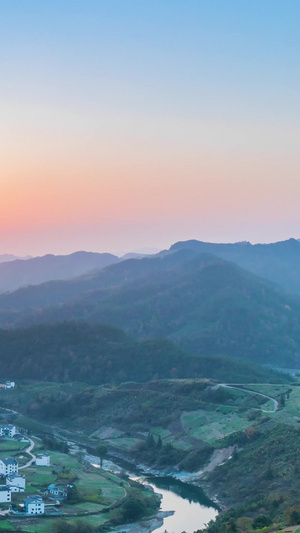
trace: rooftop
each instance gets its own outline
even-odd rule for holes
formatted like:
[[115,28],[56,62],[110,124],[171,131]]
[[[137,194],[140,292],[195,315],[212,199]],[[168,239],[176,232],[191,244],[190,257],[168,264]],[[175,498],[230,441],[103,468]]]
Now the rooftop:
[[7,476],[7,479],[12,480],[18,478],[24,478],[26,477],[21,475],[21,474],[14,472],[16,473],[13,473]]
[[4,458],[6,459],[2,459],[2,462],[6,465],[18,465],[18,463],[15,459],[11,458]]
[[24,499],[24,503],[26,504],[35,503],[39,503],[43,502],[43,500],[41,496],[37,495],[31,495]]

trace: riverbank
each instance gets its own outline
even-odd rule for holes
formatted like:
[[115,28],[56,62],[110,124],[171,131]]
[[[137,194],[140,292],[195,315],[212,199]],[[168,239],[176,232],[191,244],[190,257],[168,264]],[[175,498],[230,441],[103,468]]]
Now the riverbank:
[[115,460],[118,465],[122,464],[125,470],[131,467],[135,469],[137,475],[147,477],[152,476],[155,478],[167,477],[191,486],[201,489],[206,500],[214,505],[217,509],[222,511],[226,509],[226,507],[218,498],[216,494],[212,494],[209,487],[205,481],[205,475],[211,472],[216,468],[231,459],[235,446],[228,446],[226,448],[215,450],[210,460],[206,466],[198,471],[194,472],[181,471],[170,468],[156,469],[145,464],[137,462],[133,457],[113,451],[111,453],[111,457]]
[[[142,465],[138,465],[130,463],[122,458],[112,460],[103,460],[103,468],[112,472],[117,473],[123,472],[132,480],[143,484],[151,488],[154,492],[161,500],[161,508],[156,515],[142,520],[135,523],[119,526],[112,530],[116,533],[150,533],[154,532],[161,533],[167,530],[176,533],[180,533],[184,531],[191,533],[205,526],[210,520],[214,520],[218,513],[220,506],[207,497],[202,488],[194,484],[188,484],[183,481],[172,476],[168,473],[157,471],[154,475],[150,473],[148,468],[141,469]],[[99,459],[92,455],[87,454],[84,458],[92,465],[99,468]]]
[[152,533],[159,528],[163,526],[164,520],[166,518],[173,515],[175,511],[159,511],[155,516],[148,519],[142,520],[138,522],[126,525],[120,526],[114,529],[112,533]]

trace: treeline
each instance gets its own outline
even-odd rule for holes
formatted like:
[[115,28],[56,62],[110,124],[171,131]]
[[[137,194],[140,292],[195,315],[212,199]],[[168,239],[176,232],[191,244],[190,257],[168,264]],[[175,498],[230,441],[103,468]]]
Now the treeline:
[[177,465],[177,467],[183,470],[192,472],[201,467],[208,461],[213,452],[214,448],[208,444],[199,442],[195,445],[193,450],[188,452],[185,450],[179,449],[173,446],[171,442],[168,442],[164,444],[160,436],[154,438],[153,434],[149,432],[147,439],[140,442],[135,451],[135,455],[138,460],[155,467],[162,468]]
[[144,382],[165,378],[187,378],[208,377],[227,381],[242,382],[284,382],[289,381],[287,377],[243,360],[212,356],[196,357],[186,354],[170,342],[162,339],[139,342],[130,338],[120,329],[107,325],[99,324],[93,325],[82,322],[71,321],[52,325],[48,324],[13,330],[0,330],[0,350],[2,367],[5,371],[6,377],[14,380],[27,379],[61,382],[79,381],[91,384],[111,383],[116,384],[128,381]]

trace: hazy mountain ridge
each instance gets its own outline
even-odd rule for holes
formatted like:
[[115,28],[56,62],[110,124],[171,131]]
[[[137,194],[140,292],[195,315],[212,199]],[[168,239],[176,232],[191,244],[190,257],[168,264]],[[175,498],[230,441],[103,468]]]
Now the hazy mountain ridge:
[[96,269],[101,269],[108,265],[112,264],[120,260],[118,257],[108,253],[97,253],[80,251],[69,255],[64,255],[58,256],[49,254],[41,257],[36,257],[25,260],[19,259],[0,263],[0,291],[13,291],[23,286],[32,285],[37,285],[50,280],[60,280],[72,278],[79,276]]
[[[143,278],[147,274],[172,270],[176,269],[180,263],[184,262],[188,258],[196,256],[196,252],[183,250],[169,257],[154,256],[149,258],[133,259],[129,259],[125,261],[120,261],[108,266],[99,271],[90,272],[69,280],[59,280],[46,282],[35,286],[23,287],[17,290],[7,294],[0,294],[0,316],[3,309],[4,316],[7,311],[17,312],[24,310],[28,310],[35,307],[40,308],[46,307],[50,305],[61,304],[71,300],[90,291],[120,286],[128,282]],[[7,315],[7,321],[0,321],[4,325],[10,324],[10,320]]]
[[170,250],[162,253],[172,253],[181,250],[192,250],[197,253],[210,253],[229,261],[231,261],[248,270],[271,281],[279,284],[284,288],[290,291],[300,294],[300,241],[292,238],[290,240],[267,244],[257,244],[253,245],[249,242],[227,243],[209,243],[195,240],[183,241],[178,242],[171,246]]
[[[293,368],[300,367],[300,298],[248,272],[234,264],[208,254],[200,254],[187,250],[161,257],[126,261],[110,266],[90,278],[99,286],[107,287],[88,291],[61,305],[44,308],[39,307],[25,310],[8,310],[3,307],[4,296],[0,296],[1,320],[9,319],[24,326],[35,323],[45,323],[74,319],[82,319],[91,323],[105,322],[121,328],[131,335],[141,339],[165,337],[175,341],[183,350],[201,355],[223,355],[247,358],[255,361]],[[6,298],[17,297],[16,292]]]
[[0,257],[0,264],[5,262],[9,262],[17,260],[27,260],[32,258],[32,257],[27,255],[27,256],[22,257],[20,256],[16,256],[12,254],[1,254]]
[[[151,257],[119,261],[102,269],[69,281],[53,281],[33,287],[24,288],[9,294],[0,295],[0,323],[5,326],[16,325],[27,326],[33,324],[79,319],[92,323],[105,322],[121,328],[131,335],[141,339],[151,339],[159,337],[169,338],[186,351],[203,355],[221,355],[247,358],[256,361],[295,368],[300,367],[300,298],[222,258],[206,253],[199,253],[199,248],[230,250],[253,249],[252,245],[244,243],[218,245],[190,241],[174,245],[171,249]],[[297,249],[299,242],[291,240],[273,245],[266,245],[268,250]]]

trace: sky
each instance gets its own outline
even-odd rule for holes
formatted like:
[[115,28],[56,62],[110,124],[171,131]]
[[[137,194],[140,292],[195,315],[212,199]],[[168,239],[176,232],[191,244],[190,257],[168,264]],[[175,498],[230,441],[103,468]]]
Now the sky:
[[196,239],[217,242],[272,242],[300,236],[300,130],[300,34],[299,29],[300,1],[294,0],[101,0],[0,0],[0,253],[42,255],[46,253],[70,253],[76,250],[107,251],[119,254],[131,251],[166,248],[178,240]]

